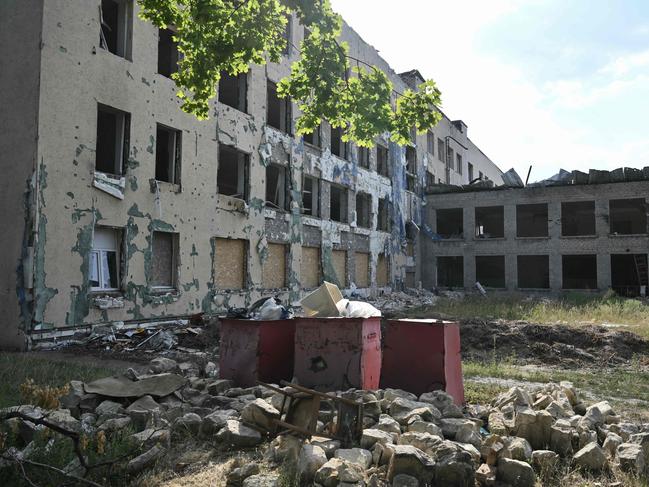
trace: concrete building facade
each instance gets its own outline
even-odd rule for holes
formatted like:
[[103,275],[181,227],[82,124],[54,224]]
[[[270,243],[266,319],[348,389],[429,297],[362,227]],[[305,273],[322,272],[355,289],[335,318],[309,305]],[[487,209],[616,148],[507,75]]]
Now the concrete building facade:
[[638,295],[646,293],[647,279],[647,255],[649,251],[648,216],[649,170],[645,181],[521,188],[500,188],[482,191],[466,191],[432,194],[427,195],[426,232],[422,232],[423,286],[428,287],[471,289],[477,281],[486,289],[527,292],[604,291],[611,288],[623,295]]
[[[281,63],[252,67],[247,75],[223,78],[207,122],[182,112],[171,74],[177,58],[170,34],[138,19],[138,5],[131,0],[7,0],[0,3],[0,103],[6,116],[0,122],[0,160],[2,164],[0,259],[0,345],[21,348],[31,340],[57,335],[76,327],[115,322],[135,322],[220,313],[232,306],[248,306],[261,296],[276,295],[291,303],[325,279],[367,293],[399,286],[414,286],[422,280],[418,231],[423,222],[425,186],[441,182],[465,184],[481,175],[498,183],[501,172],[468,138],[466,124],[446,118],[428,134],[419,135],[415,147],[400,147],[390,142],[386,133],[369,152],[340,141],[340,134],[324,123],[316,135],[304,138],[293,135],[297,106],[276,97],[275,84],[289,73],[305,29],[293,18],[287,52]],[[399,75],[347,25],[343,34],[353,56],[384,70],[400,93],[417,78],[416,71]]]

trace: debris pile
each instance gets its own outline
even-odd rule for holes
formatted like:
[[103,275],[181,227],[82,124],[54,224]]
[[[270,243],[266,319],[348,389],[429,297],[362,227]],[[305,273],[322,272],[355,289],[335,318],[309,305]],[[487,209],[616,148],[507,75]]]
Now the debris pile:
[[[140,450],[133,456],[124,460],[126,469],[132,476],[163,459],[173,445],[189,437],[214,441],[231,450],[255,448],[265,451],[265,459],[274,465],[294,464],[303,485],[317,484],[325,487],[343,485],[433,485],[456,486],[492,485],[533,486],[538,476],[552,471],[560,462],[595,473],[605,472],[614,467],[640,475],[649,474],[649,427],[623,421],[606,401],[586,406],[570,383],[550,384],[535,388],[513,388],[494,399],[490,407],[470,406],[462,409],[443,391],[426,392],[418,397],[406,391],[391,389],[369,391],[353,390],[331,393],[347,405],[359,404],[361,415],[348,416],[349,409],[324,407],[325,402],[305,400],[326,395],[289,385],[240,388],[228,380],[219,379],[216,364],[179,363],[167,358],[157,358],[150,362],[150,374],[140,375],[129,369],[125,377],[106,378],[90,383],[72,382],[69,393],[61,399],[61,409],[47,410],[28,405],[0,410],[3,431],[13,427],[20,441],[5,451],[0,469],[11,463],[11,459],[29,459],[35,433],[47,422],[66,430],[91,436],[99,432],[109,437],[129,428]],[[241,465],[228,473],[228,486],[278,485],[279,472],[262,474],[255,465]],[[298,399],[291,408],[284,408],[287,396]]]

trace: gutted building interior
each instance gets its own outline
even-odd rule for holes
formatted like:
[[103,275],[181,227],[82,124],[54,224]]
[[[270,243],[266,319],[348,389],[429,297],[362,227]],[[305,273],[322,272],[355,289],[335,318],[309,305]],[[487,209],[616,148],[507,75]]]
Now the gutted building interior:
[[448,209],[439,209],[436,211],[437,223],[437,235],[445,239],[461,239],[464,235],[464,231],[463,208],[450,208]]
[[562,202],[561,210],[562,236],[568,237],[575,236],[589,236],[597,234],[596,233],[595,201],[579,201],[575,202]]
[[475,220],[476,224],[475,229],[475,234],[476,238],[482,238],[486,239],[493,238],[504,238],[504,210],[503,206],[492,206],[490,207],[479,207],[475,209]]
[[445,257],[437,257],[437,285],[446,288],[464,288],[464,258],[461,256],[447,256]]
[[577,290],[594,290],[598,288],[597,277],[597,255],[562,255],[562,282],[563,289],[570,290],[574,289]]
[[529,238],[546,237],[549,235],[548,231],[548,205],[543,203],[538,204],[516,205],[516,221],[517,237],[522,238]]
[[610,233],[620,235],[647,234],[647,206],[645,198],[636,198],[634,199],[628,199],[610,200],[609,206]]
[[645,296],[649,285],[649,280],[647,254],[611,254],[611,273],[612,289],[617,293],[623,296]]
[[476,256],[475,258],[476,280],[484,287],[491,288],[504,289],[506,286],[505,265],[505,256]]
[[517,255],[517,280],[519,289],[550,289],[549,255]]

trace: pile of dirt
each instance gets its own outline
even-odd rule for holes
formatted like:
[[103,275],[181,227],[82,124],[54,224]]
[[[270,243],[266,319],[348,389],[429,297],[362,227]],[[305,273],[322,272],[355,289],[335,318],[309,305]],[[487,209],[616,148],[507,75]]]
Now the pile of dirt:
[[612,329],[605,326],[591,325],[576,327],[561,325],[543,325],[525,322],[471,320],[461,321],[462,356],[466,359],[478,360],[503,359],[513,359],[519,362],[544,365],[560,365],[570,367],[620,365],[626,364],[633,358],[649,358],[649,341],[631,332]]

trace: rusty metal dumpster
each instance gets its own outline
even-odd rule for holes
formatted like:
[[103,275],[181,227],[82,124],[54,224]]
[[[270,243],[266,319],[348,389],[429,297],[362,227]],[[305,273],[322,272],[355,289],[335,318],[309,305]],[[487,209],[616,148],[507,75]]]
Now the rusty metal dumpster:
[[444,390],[454,398],[454,402],[459,405],[464,402],[464,393],[460,349],[460,339],[459,324],[455,322],[423,319],[388,320],[384,340],[383,361],[381,377],[381,387],[402,389],[418,395],[435,390]]
[[282,380],[291,380],[293,373],[295,320],[260,321],[228,319],[223,319],[221,323],[220,340],[220,378],[233,380],[238,386],[247,387],[256,385],[258,380],[265,382],[278,384]]
[[379,317],[367,318],[296,318],[294,375],[300,385],[322,391],[346,390],[350,388],[367,389],[377,389],[379,384],[381,365],[381,326]]

